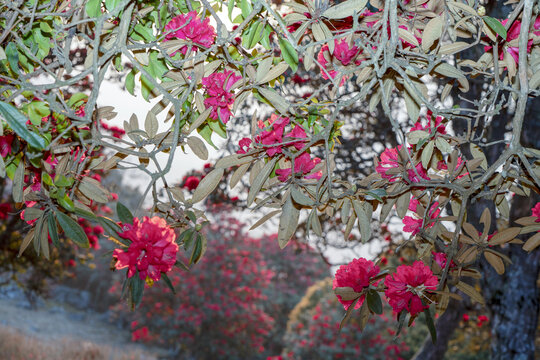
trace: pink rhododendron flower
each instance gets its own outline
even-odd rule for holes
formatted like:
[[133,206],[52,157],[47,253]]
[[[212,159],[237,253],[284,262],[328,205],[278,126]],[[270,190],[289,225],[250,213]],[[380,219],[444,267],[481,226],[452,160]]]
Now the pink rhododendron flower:
[[444,117],[438,116],[437,116],[434,121],[432,115],[431,111],[428,111],[428,123],[424,126],[420,120],[417,121],[413,127],[409,132],[420,130],[426,131],[432,134],[432,128],[435,128],[436,133],[441,134],[446,134],[446,126],[443,122]]
[[[360,293],[364,288],[368,287],[371,279],[379,274],[380,270],[373,262],[362,258],[352,260],[349,264],[340,266],[340,267],[337,271],[333,280],[333,289],[340,287],[351,287],[355,292]],[[346,310],[351,306],[354,300],[343,300],[340,295],[337,295],[339,302],[342,303]],[[360,308],[365,299],[365,295],[362,295],[356,304],[355,309]]]
[[467,322],[468,321],[470,320],[470,316],[467,314],[463,314],[463,321]]
[[538,202],[532,209],[532,216],[538,217],[537,218],[535,221],[536,222],[540,222],[540,202]]
[[[350,65],[352,61],[359,53],[358,47],[354,46],[351,47],[346,39],[339,40],[335,39],[334,42],[335,45],[333,54],[330,54],[328,45],[324,45],[318,53],[317,60],[320,64],[322,77],[327,80],[330,78],[334,79],[338,75],[338,70],[333,70],[332,59],[336,59],[342,66],[346,66]],[[345,77],[341,80],[340,87],[344,84],[346,78]],[[356,61],[357,66],[361,61]]]
[[[419,204],[418,200],[413,199],[409,205],[409,209],[415,213],[414,217],[406,216],[403,218],[403,222],[404,226],[403,231],[413,233],[410,235],[414,235],[418,233],[422,227],[423,223],[423,218],[417,214],[417,208]],[[430,209],[429,214],[429,219],[433,220],[439,216],[441,209],[438,208],[439,204],[438,202],[434,202]],[[427,226],[431,227],[435,224],[432,223]]]
[[[306,133],[302,126],[298,125],[296,125],[289,133],[285,135],[286,138],[299,139],[306,139],[307,137]],[[290,144],[293,146],[298,150],[301,150],[304,146],[304,145],[307,140],[300,140]]]
[[0,136],[0,157],[1,155],[3,159],[4,158],[11,152],[11,149],[12,143],[14,139],[14,135],[12,134],[7,134],[9,135]]
[[429,267],[420,261],[415,261],[412,266],[402,265],[398,266],[395,273],[386,276],[385,281],[386,288],[385,294],[390,305],[397,314],[404,310],[408,311],[413,317],[429,307],[429,300],[426,296],[426,292],[437,289],[438,279],[432,272]]
[[231,86],[243,77],[237,75],[232,71],[227,70],[218,73],[214,73],[202,79],[202,83],[206,91],[207,98],[203,101],[206,107],[212,107],[212,111],[210,117],[216,120],[219,119],[225,124],[228,122],[232,114],[231,109],[235,98],[234,93],[230,92]]
[[267,155],[271,157],[277,154],[282,153],[282,149],[283,135],[285,128],[289,123],[289,118],[285,117],[280,117],[273,113],[269,121],[271,128],[270,130],[264,131],[256,138],[256,142],[262,144],[266,150]]
[[[209,24],[210,20],[209,18],[202,20],[198,17],[197,12],[191,10],[191,12],[177,16],[170,21],[165,27],[165,34],[166,32],[165,40],[180,39],[190,41],[194,44],[200,45],[207,48],[213,45],[216,35],[215,29]],[[188,47],[184,45],[179,51],[184,55],[187,53]],[[198,46],[192,46],[191,51],[198,51]]]
[[128,268],[128,277],[133,277],[138,270],[140,279],[150,278],[155,281],[159,280],[162,272],[165,273],[171,270],[176,261],[176,255],[179,248],[175,241],[176,236],[174,230],[168,226],[165,220],[157,216],[152,218],[144,217],[142,221],[135,217],[133,224],[125,224],[125,231],[118,234],[123,238],[130,240],[131,244],[127,250],[121,249],[115,249],[113,255],[117,260],[115,267],[118,269]]
[[198,177],[193,176],[189,176],[186,180],[184,186],[184,188],[186,188],[191,191],[195,190],[199,184],[200,180]]
[[239,141],[239,143],[240,149],[236,152],[239,154],[246,154],[250,149],[251,143],[252,145],[252,140],[249,138],[244,138]]
[[[312,160],[310,154],[304,153],[299,156],[295,158],[295,163],[294,161],[295,169],[295,173],[305,175],[311,172],[316,165],[321,162],[321,159],[316,157]],[[290,167],[285,169],[280,169],[276,170],[276,174],[278,175],[278,179],[283,182],[287,181],[291,174],[292,170]],[[306,179],[318,179],[322,176],[322,172],[316,172],[316,173],[305,176]]]
[[13,211],[12,210],[12,207],[10,203],[4,203],[0,204],[0,219],[5,219],[9,216],[9,212]]
[[[445,253],[441,252],[436,252],[432,251],[433,258],[436,263],[443,269],[446,267],[447,261],[447,256]],[[453,260],[452,260],[450,264],[450,268],[452,268],[456,266],[456,265]]]
[[[375,169],[382,177],[390,182],[394,182],[401,178],[402,166],[399,152],[403,146],[400,145],[396,148],[392,148],[386,149],[381,153],[379,162]],[[430,180],[425,169],[422,166],[420,162],[415,166],[416,170],[411,169],[407,169],[407,174],[410,181],[416,183],[422,180]]]
[[[498,50],[499,58],[501,60],[503,60],[506,52],[511,55],[517,65],[519,62],[519,48],[516,43],[516,46],[509,46],[509,43],[513,40],[518,39],[521,29],[521,20],[515,20],[507,32],[506,41],[501,43]],[[533,24],[534,30],[538,30],[533,32],[536,36],[540,36],[540,17],[537,17]],[[534,40],[530,38],[527,43],[527,53],[530,53]],[[490,45],[483,48],[486,52],[490,51],[494,47]],[[501,25],[506,25],[509,19],[505,19],[501,21]]]

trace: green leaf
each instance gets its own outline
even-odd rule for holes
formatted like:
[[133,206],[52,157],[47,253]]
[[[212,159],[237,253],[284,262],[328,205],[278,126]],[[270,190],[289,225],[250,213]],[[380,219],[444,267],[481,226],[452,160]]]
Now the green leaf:
[[5,120],[12,129],[22,138],[30,145],[38,150],[44,150],[46,146],[44,138],[37,134],[28,130],[26,126],[27,118],[14,107],[10,104],[0,101],[0,113]]
[[137,271],[135,275],[131,278],[130,277],[131,288],[130,286],[131,300],[130,298],[133,310],[134,309],[138,307],[140,304],[142,300],[144,289],[144,287],[145,283],[143,279],[140,279],[139,272]]
[[298,54],[296,50],[290,43],[290,42],[285,39],[279,39],[279,45],[281,50],[281,54],[283,58],[291,68],[293,72],[296,72],[298,68],[299,58],[298,59]]
[[132,69],[126,76],[125,81],[125,86],[127,91],[132,95],[134,95],[135,79],[135,73]]
[[507,31],[500,21],[492,17],[486,16],[484,16],[483,19],[487,26],[502,37],[505,41],[507,38]]
[[322,17],[323,16],[329,19],[340,19],[348,17],[352,15],[355,10],[359,14],[364,8],[369,0],[349,0],[340,3],[337,5],[331,7],[322,13]]
[[282,213],[280,217],[278,232],[278,242],[281,249],[285,248],[288,243],[292,237],[295,233],[298,225],[299,216],[300,212],[295,206],[290,195],[289,195],[283,207]]
[[432,342],[434,345],[437,341],[437,334],[432,315],[429,308],[428,308],[424,310],[424,314],[427,326],[431,336]]
[[[122,1],[123,0],[105,0],[105,4],[106,8],[109,12],[113,12],[113,10],[115,10]],[[120,12],[121,8],[120,8],[114,13],[116,16]]]
[[79,246],[85,248],[89,248],[89,242],[86,234],[81,226],[77,222],[67,215],[59,211],[55,211],[56,218],[60,226],[64,231],[67,237],[77,244]]
[[22,159],[21,159],[13,177],[13,184],[12,191],[13,201],[16,203],[22,203],[23,199],[24,176],[24,163]]
[[60,247],[60,244],[58,235],[58,231],[55,218],[52,216],[48,216],[48,231],[52,241],[53,245],[58,248]]
[[174,288],[172,283],[170,279],[167,275],[166,273],[162,273],[161,275],[165,283],[169,288],[171,290],[173,294],[176,294],[176,290]]
[[85,8],[87,13],[89,17],[96,18],[100,16],[101,16],[101,0],[89,0],[87,3]]
[[206,237],[199,233],[197,233],[195,244],[189,261],[189,264],[196,264],[202,257],[206,251],[207,245]]
[[11,42],[7,45],[7,46],[5,50],[9,65],[13,72],[17,73],[15,74],[20,74],[20,71],[18,63],[19,63],[19,56],[17,48],[15,44]]
[[116,208],[117,214],[119,219],[122,223],[129,224],[133,224],[133,219],[134,217],[130,210],[125,206],[122,203],[118,202]]
[[368,304],[370,310],[379,315],[382,314],[383,309],[382,306],[382,302],[380,296],[377,291],[373,290],[369,290],[371,291],[368,291],[366,296]]

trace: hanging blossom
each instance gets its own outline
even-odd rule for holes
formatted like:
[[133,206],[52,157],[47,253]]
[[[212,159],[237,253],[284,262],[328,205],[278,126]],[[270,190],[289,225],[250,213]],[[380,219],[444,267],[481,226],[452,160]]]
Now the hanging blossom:
[[0,136],[0,155],[3,159],[4,158],[9,154],[11,153],[12,145],[12,143],[14,139],[15,138],[13,134],[6,134],[8,135]]
[[[403,231],[413,233],[410,235],[414,235],[419,232],[423,225],[423,210],[419,215],[418,206],[420,205],[419,200],[413,199],[410,204],[408,209],[414,213],[413,217],[409,216],[405,216],[403,219],[404,226]],[[429,211],[428,216],[432,220],[438,217],[441,211],[442,210],[438,208],[439,204],[438,202],[434,202]],[[427,226],[430,228],[434,226],[434,223],[431,223]]]
[[233,71],[225,70],[222,72],[214,73],[202,79],[202,83],[205,89],[207,97],[204,101],[204,105],[207,107],[212,107],[212,111],[210,117],[216,120],[220,120],[226,125],[232,115],[231,108],[234,103],[235,95],[230,90],[234,83],[235,83],[243,77],[236,75]]
[[179,248],[175,241],[176,236],[174,230],[168,226],[165,220],[156,216],[151,218],[144,217],[142,221],[135,217],[133,224],[126,224],[123,232],[119,233],[120,237],[130,240],[131,244],[127,250],[119,249],[114,250],[113,257],[117,259],[115,268],[118,269],[128,268],[128,277],[134,276],[138,270],[140,278],[144,280],[148,277],[154,281],[158,281],[161,277],[161,273],[166,273],[171,270],[176,261],[176,255]]
[[540,202],[538,202],[532,209],[532,216],[535,216],[536,218],[535,222],[540,222]]
[[404,265],[398,266],[395,273],[386,276],[385,281],[386,288],[385,294],[390,305],[396,313],[406,310],[413,316],[428,308],[430,300],[426,294],[431,290],[436,290],[438,283],[438,279],[432,272],[429,267],[420,261],[415,261],[412,266]]
[[429,134],[432,134],[432,129],[435,129],[436,135],[446,135],[446,124],[443,123],[444,117],[438,116],[433,120],[432,112],[428,109],[427,115],[428,121],[426,125],[423,125],[420,119],[414,125],[409,132],[417,131],[420,130],[429,132]]
[[[521,20],[515,20],[510,28],[508,29],[507,34],[506,41],[501,43],[498,50],[499,56],[499,60],[504,60],[505,52],[509,54],[514,60],[517,65],[519,62],[519,47],[516,43],[515,46],[510,46],[510,41],[519,39],[519,35],[521,30]],[[536,36],[540,36],[540,16],[537,16],[534,22],[533,28],[534,28],[533,34]],[[534,40],[530,38],[527,43],[527,53],[530,53],[531,51]],[[489,52],[492,50],[493,46],[489,45],[484,47],[485,52]],[[501,21],[501,25],[506,25],[509,19],[505,19]]]
[[[304,179],[315,179],[319,180],[322,175],[322,171],[319,171],[312,174],[308,174],[314,169],[314,167],[321,162],[320,158],[316,157],[312,159],[309,153],[304,152],[304,153],[296,157],[294,162],[295,174],[299,174],[304,175]],[[278,169],[274,172],[277,174],[280,181],[285,182],[291,176],[292,170],[291,168],[286,168],[284,169]]]
[[[370,280],[379,274],[380,270],[373,262],[360,257],[359,259],[353,259],[349,264],[340,266],[340,267],[337,271],[333,280],[333,289],[340,287],[351,287],[355,292],[359,293],[361,292],[370,285]],[[354,300],[343,300],[340,295],[337,295],[339,303],[342,303],[346,310],[351,306]],[[360,297],[355,306],[355,310],[361,307],[365,299],[365,294]]]
[[[376,170],[382,177],[390,182],[394,182],[402,178],[402,173],[403,167],[401,164],[402,160],[400,158],[399,152],[403,146],[401,144],[396,148],[389,148],[384,150],[380,156],[380,160],[376,166]],[[420,162],[415,166],[416,170],[411,169],[407,169],[408,178],[411,182],[416,183],[422,180],[430,180],[425,169],[423,168]]]
[[[165,27],[165,40],[169,40],[178,39],[190,41],[194,44],[200,45],[207,48],[213,45],[215,40],[216,34],[215,29],[209,24],[210,20],[209,18],[202,20],[198,17],[197,12],[191,10],[191,12],[177,16],[170,21]],[[188,46],[184,46],[178,50],[185,55],[188,49]],[[198,47],[194,45],[191,49],[193,51],[198,51]]]
[[[360,52],[357,46],[350,46],[347,40],[343,39],[339,41],[335,38],[334,43],[334,51],[331,55],[328,45],[324,45],[318,53],[317,60],[320,64],[322,77],[327,80],[331,78],[333,79],[338,75],[338,71],[333,69],[333,59],[337,60],[342,66],[347,66],[351,64],[353,60]],[[346,77],[343,77],[341,81],[340,86],[344,84]],[[358,60],[354,63],[358,65],[362,62]]]
[[[260,134],[255,137],[255,143],[262,145],[268,157],[272,157],[282,153],[283,147],[293,147],[297,150],[301,150],[307,141],[307,135],[303,127],[297,124],[290,132],[284,134],[286,128],[290,122],[289,118],[285,117],[281,117],[273,113],[270,118],[266,121],[269,125],[265,125],[265,122],[261,121],[258,122],[259,129],[263,129],[270,128],[267,130],[263,130]],[[239,141],[240,150],[236,152],[243,155],[248,152],[251,148],[253,141],[248,138],[244,138]]]

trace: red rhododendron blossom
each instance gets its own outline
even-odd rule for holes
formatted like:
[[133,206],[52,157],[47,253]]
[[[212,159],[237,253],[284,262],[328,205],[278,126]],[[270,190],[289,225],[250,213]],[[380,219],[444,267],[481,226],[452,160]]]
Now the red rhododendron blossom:
[[[215,29],[209,24],[210,20],[208,17],[202,21],[194,10],[186,14],[182,14],[174,18],[165,26],[166,40],[181,39],[190,41],[194,44],[200,45],[207,48],[213,45],[216,35]],[[184,45],[179,51],[184,55],[187,53],[188,47]],[[198,46],[192,46],[191,51],[198,51]]]
[[[517,65],[519,62],[519,48],[516,42],[515,46],[510,46],[510,42],[519,38],[519,36],[521,29],[521,20],[515,20],[507,32],[506,41],[500,43],[498,51],[499,57],[500,60],[504,60],[505,52],[509,54],[514,60]],[[533,26],[535,31],[533,31],[534,35],[540,36],[540,17],[537,17],[534,22]],[[530,53],[531,51],[534,40],[530,38],[527,43],[527,53]],[[484,49],[487,53],[494,47],[490,45],[491,46],[485,46]],[[505,19],[501,21],[501,25],[506,25],[509,19]]]
[[424,126],[420,120],[418,120],[410,131],[411,132],[419,130],[427,131],[431,134],[432,133],[432,129],[434,128],[437,134],[442,134],[442,135],[446,134],[446,126],[443,122],[443,117],[439,116],[437,116],[434,121],[432,115],[432,114],[429,110],[428,113],[428,123]]
[[404,265],[398,266],[395,273],[391,275],[387,275],[385,279],[385,284],[387,287],[385,294],[390,305],[396,313],[406,310],[413,316],[428,308],[430,300],[426,296],[426,292],[437,289],[438,279],[432,272],[429,267],[420,261],[415,261],[412,266]]
[[[368,288],[371,279],[379,274],[380,270],[373,262],[362,258],[358,259],[355,259],[346,265],[342,265],[337,271],[334,279],[333,280],[333,289],[340,287],[349,287],[358,293],[362,292],[367,286]],[[346,311],[355,300],[343,300],[340,295],[337,295],[339,302],[342,303]],[[365,295],[362,295],[356,304],[355,309],[360,308],[365,299]]]
[[[447,261],[447,256],[445,253],[441,252],[436,252],[432,251],[433,259],[441,268],[442,269],[444,269],[446,267]],[[453,260],[452,260],[450,264],[450,268],[452,268],[456,266],[456,265]]]
[[193,176],[189,176],[186,180],[184,186],[184,188],[186,188],[191,191],[195,190],[199,184],[200,180],[198,177]]
[[122,269],[128,267],[128,277],[133,277],[138,270],[140,279],[150,278],[155,281],[159,280],[162,272],[165,273],[171,270],[176,261],[176,255],[178,251],[178,246],[175,241],[176,236],[174,230],[168,226],[165,220],[157,216],[152,218],[144,217],[142,221],[135,217],[133,224],[125,224],[125,231],[119,233],[120,237],[130,240],[131,244],[127,250],[119,249],[114,250],[113,257],[117,259],[116,265],[116,269]]
[[537,218],[535,221],[536,222],[540,222],[540,202],[538,202],[532,209],[532,216],[538,217]]
[[[268,121],[272,129],[261,132],[260,136],[256,136],[256,142],[262,144],[266,150],[266,154],[270,157],[274,156],[277,154],[282,153],[282,149],[283,135],[285,127],[289,124],[289,118],[285,117],[280,117],[274,114],[273,113],[271,117]],[[263,126],[265,125],[261,124]]]
[[[390,182],[396,182],[401,176],[402,165],[400,164],[399,152],[403,146],[400,145],[396,148],[385,149],[381,154],[376,170],[382,177]],[[407,175],[409,180],[414,183],[420,182],[422,179],[426,180],[430,180],[425,169],[422,166],[419,162],[415,167],[416,171],[413,169],[407,169]]]
[[212,107],[212,111],[210,117],[216,120],[220,120],[225,124],[227,123],[232,115],[231,109],[235,98],[234,93],[230,92],[231,86],[243,77],[236,75],[233,71],[225,70],[224,72],[214,73],[202,79],[202,83],[206,91],[207,98],[203,101],[206,107]]
[[[403,231],[413,233],[410,235],[414,235],[418,233],[422,227],[423,223],[423,218],[416,214],[418,205],[419,203],[417,199],[413,199],[409,206],[409,210],[415,212],[414,217],[406,216],[403,218],[403,222],[404,226]],[[438,217],[441,211],[438,207],[440,203],[436,202],[431,206],[429,213],[429,218],[432,220]],[[427,227],[432,227],[435,223],[430,223]]]
[[463,321],[468,322],[470,320],[470,316],[467,314],[463,314]]
[[3,159],[4,158],[11,152],[11,149],[12,143],[14,139],[14,135],[10,134],[7,135],[1,136],[0,137],[0,155]]
[[[295,173],[305,175],[311,172],[317,164],[321,162],[321,159],[317,157],[311,160],[311,156],[307,153],[304,153],[299,156],[295,158],[295,163],[294,161],[295,169]],[[292,170],[290,167],[285,169],[280,169],[276,170],[276,174],[278,175],[278,179],[283,182],[287,181],[291,174]],[[306,179],[320,179],[322,175],[321,171],[305,176]]]
[[[302,126],[298,125],[296,125],[293,129],[292,131],[285,135],[286,138],[297,139],[306,139],[307,137],[306,133]],[[295,142],[294,142],[290,145],[294,146],[297,150],[301,150],[304,146],[304,145],[307,140],[300,140]]]
[[[332,59],[336,59],[343,66],[348,66],[357,55],[359,51],[358,47],[349,45],[348,41],[344,39],[340,40],[334,39],[334,51],[331,56],[328,45],[323,46],[318,54],[317,59],[321,67],[322,78],[327,80],[331,78],[333,79],[337,76],[338,72],[337,70],[333,70]],[[344,84],[346,77],[341,80],[340,87]],[[361,61],[356,61],[357,66]]]
[[239,143],[240,149],[236,152],[239,154],[246,154],[250,149],[252,142],[253,141],[249,138],[244,138],[239,141]]
[[12,207],[10,203],[4,203],[0,204],[0,219],[6,219],[11,211],[12,211]]

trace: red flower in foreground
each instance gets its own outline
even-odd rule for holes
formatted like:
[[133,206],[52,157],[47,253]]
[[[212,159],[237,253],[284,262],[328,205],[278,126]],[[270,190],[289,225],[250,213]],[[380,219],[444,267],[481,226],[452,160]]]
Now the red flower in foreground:
[[186,188],[190,190],[191,191],[196,189],[199,184],[200,180],[198,177],[193,176],[189,176],[186,180],[184,186]]
[[[312,159],[309,153],[304,153],[297,157],[296,157],[294,162],[295,168],[295,173],[300,174],[306,175],[304,179],[320,179],[322,175],[321,171],[309,174],[321,160],[320,158],[316,157]],[[278,177],[279,181],[285,182],[291,176],[292,170],[291,168],[286,168],[284,169],[277,169],[275,172]]]
[[537,218],[535,221],[536,222],[540,222],[540,202],[538,202],[532,209],[532,216],[538,217]]
[[[356,292],[360,292],[365,288],[369,286],[369,283],[372,278],[379,274],[380,270],[373,262],[362,258],[358,259],[355,259],[347,265],[342,265],[337,271],[333,283],[333,289],[340,287],[350,287]],[[343,304],[344,308],[348,309],[355,300],[342,300],[341,296],[337,295],[339,302]],[[366,295],[362,295],[356,304],[355,309],[360,308],[364,301]]]
[[422,299],[427,303],[429,301],[425,294],[428,290],[435,290],[438,284],[438,279],[433,274],[429,267],[424,264],[420,261],[415,261],[412,266],[403,265],[398,266],[394,274],[386,276],[385,281],[386,289],[385,294],[391,307],[398,313],[405,309],[413,316],[421,312],[430,306],[427,304],[422,304]]
[[141,279],[145,279],[148,277],[155,281],[159,280],[162,272],[165,273],[171,270],[176,261],[176,255],[178,251],[178,246],[175,242],[176,237],[173,229],[168,226],[165,220],[159,217],[149,218],[145,216],[141,222],[135,217],[133,225],[129,224],[125,225],[126,230],[118,234],[123,238],[131,240],[131,244],[127,250],[117,249],[114,250],[113,257],[117,259],[116,269],[122,269],[128,267],[128,277],[132,277],[138,271]]
[[208,97],[204,101],[204,105],[207,107],[212,107],[212,111],[210,115],[211,119],[220,120],[226,125],[232,115],[231,108],[234,102],[235,96],[233,92],[231,92],[231,88],[236,82],[242,78],[242,77],[229,70],[225,70],[222,72],[210,74],[209,76],[202,79],[202,83],[205,89],[205,93]]
[[[209,18],[202,20],[198,17],[196,11],[192,11],[186,14],[182,14],[174,18],[165,26],[166,40],[181,39],[190,41],[194,44],[197,44],[207,48],[211,46],[214,42],[216,35],[214,28],[209,24],[210,20]],[[187,52],[188,46],[184,46],[179,50],[184,56]],[[198,51],[198,46],[192,46],[192,51]]]

